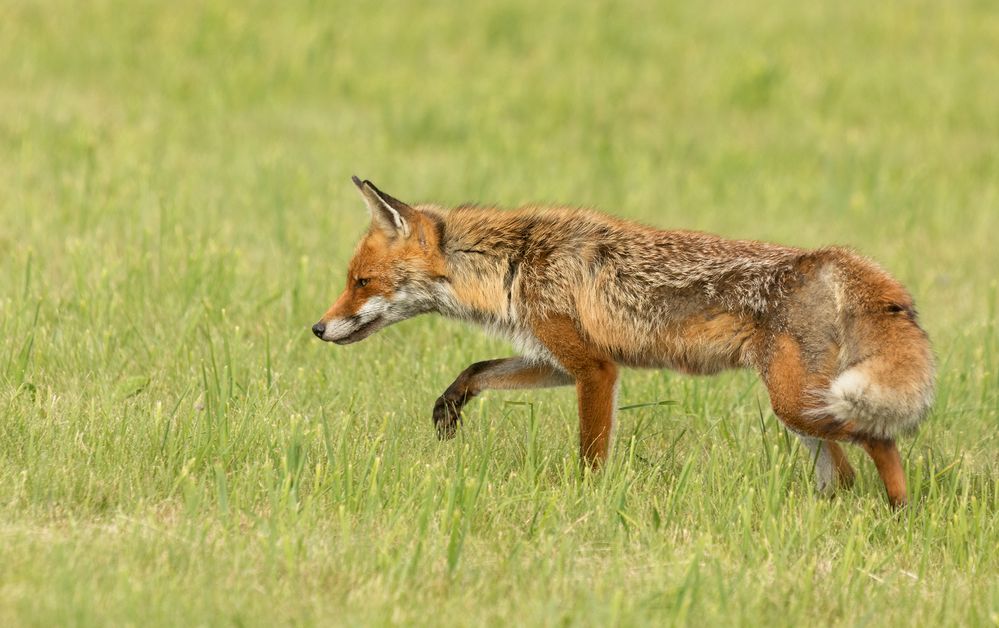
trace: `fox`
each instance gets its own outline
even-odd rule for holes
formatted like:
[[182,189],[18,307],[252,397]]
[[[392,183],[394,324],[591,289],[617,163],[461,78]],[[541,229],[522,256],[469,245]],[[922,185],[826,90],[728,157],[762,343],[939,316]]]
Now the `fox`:
[[758,372],[774,413],[812,457],[816,487],[823,495],[852,485],[856,475],[840,443],[858,444],[874,462],[892,508],[907,504],[906,479],[896,439],[914,432],[932,408],[935,385],[935,363],[928,336],[919,323],[913,299],[903,285],[873,261],[845,247],[832,246],[810,250],[752,240],[735,240],[691,230],[662,230],[590,210],[563,206],[527,205],[513,210],[469,203],[450,208],[432,204],[406,204],[356,176],[352,178],[370,214],[370,225],[348,264],[345,289],[311,330],[321,340],[342,345],[358,342],[395,323],[429,312],[469,322],[512,341],[518,355],[472,363],[437,398],[431,414],[438,439],[454,438],[467,403],[485,391],[575,386],[578,406],[579,455],[585,467],[597,471],[610,455],[619,377],[623,368],[665,368],[693,375],[708,375],[738,367]]

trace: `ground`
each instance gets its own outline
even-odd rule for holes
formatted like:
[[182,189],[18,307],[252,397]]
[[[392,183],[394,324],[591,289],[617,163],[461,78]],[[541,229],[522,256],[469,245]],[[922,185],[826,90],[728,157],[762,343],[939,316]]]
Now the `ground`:
[[[999,212],[999,12],[990,1],[641,3],[516,1],[499,6],[458,3],[5,1],[0,11],[0,625],[528,624],[533,625],[996,625],[999,621],[999,339],[996,334]],[[596,477],[579,477],[572,391],[486,394],[471,405],[459,438],[439,444],[429,418],[435,398],[469,362],[508,355],[511,347],[462,325],[429,317],[408,321],[349,348],[318,343],[308,330],[342,289],[346,261],[367,222],[352,173],[410,202],[577,203],[664,227],[692,228],[804,246],[847,244],[877,259],[911,288],[940,362],[938,402],[919,434],[902,442],[912,504],[897,515],[888,509],[873,467],[856,448],[848,452],[859,472],[857,487],[828,500],[814,492],[808,458],[770,412],[765,391],[750,372],[703,379],[643,370],[624,373],[613,463]]]

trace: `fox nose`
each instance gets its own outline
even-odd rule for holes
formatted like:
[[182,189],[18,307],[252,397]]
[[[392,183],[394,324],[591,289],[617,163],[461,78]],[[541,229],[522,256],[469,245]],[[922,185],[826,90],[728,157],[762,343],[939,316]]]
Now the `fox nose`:
[[320,321],[312,326],[312,331],[317,337],[322,338],[325,330],[325,324]]

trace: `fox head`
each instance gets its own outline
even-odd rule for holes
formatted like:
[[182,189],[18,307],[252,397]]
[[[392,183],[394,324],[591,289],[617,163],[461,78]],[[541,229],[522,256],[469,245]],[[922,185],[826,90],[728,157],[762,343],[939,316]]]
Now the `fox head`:
[[371,223],[368,231],[359,244],[348,266],[345,290],[312,329],[313,333],[322,340],[342,344],[357,342],[392,324],[435,309],[435,298],[444,279],[444,258],[440,248],[439,224],[436,219],[384,193],[369,181],[352,177],[371,213]]

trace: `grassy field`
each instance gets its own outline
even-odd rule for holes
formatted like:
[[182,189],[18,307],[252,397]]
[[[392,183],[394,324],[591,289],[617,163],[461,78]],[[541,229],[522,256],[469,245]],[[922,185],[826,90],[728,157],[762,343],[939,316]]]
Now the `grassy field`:
[[[6,0],[0,5],[0,625],[511,625],[998,625],[999,616],[999,338],[997,332],[999,249],[999,11],[992,2],[692,3],[513,2],[502,6],[459,3],[90,2]],[[620,404],[643,406],[620,412],[613,465],[589,480],[577,473],[575,405],[571,391],[486,395],[469,406],[459,439],[438,444],[429,419],[434,399],[470,361],[508,355],[511,348],[458,324],[424,316],[347,348],[320,344],[308,330],[341,289],[346,261],[368,218],[349,175],[365,176],[404,200],[448,203],[558,201],[592,206],[649,223],[801,245],[848,244],[878,259],[912,289],[940,360],[939,400],[924,429],[902,447],[913,504],[897,515],[888,511],[872,464],[853,448],[859,485],[829,500],[814,494],[808,459],[768,409],[766,392],[749,372],[702,380],[664,372],[626,372]]]

